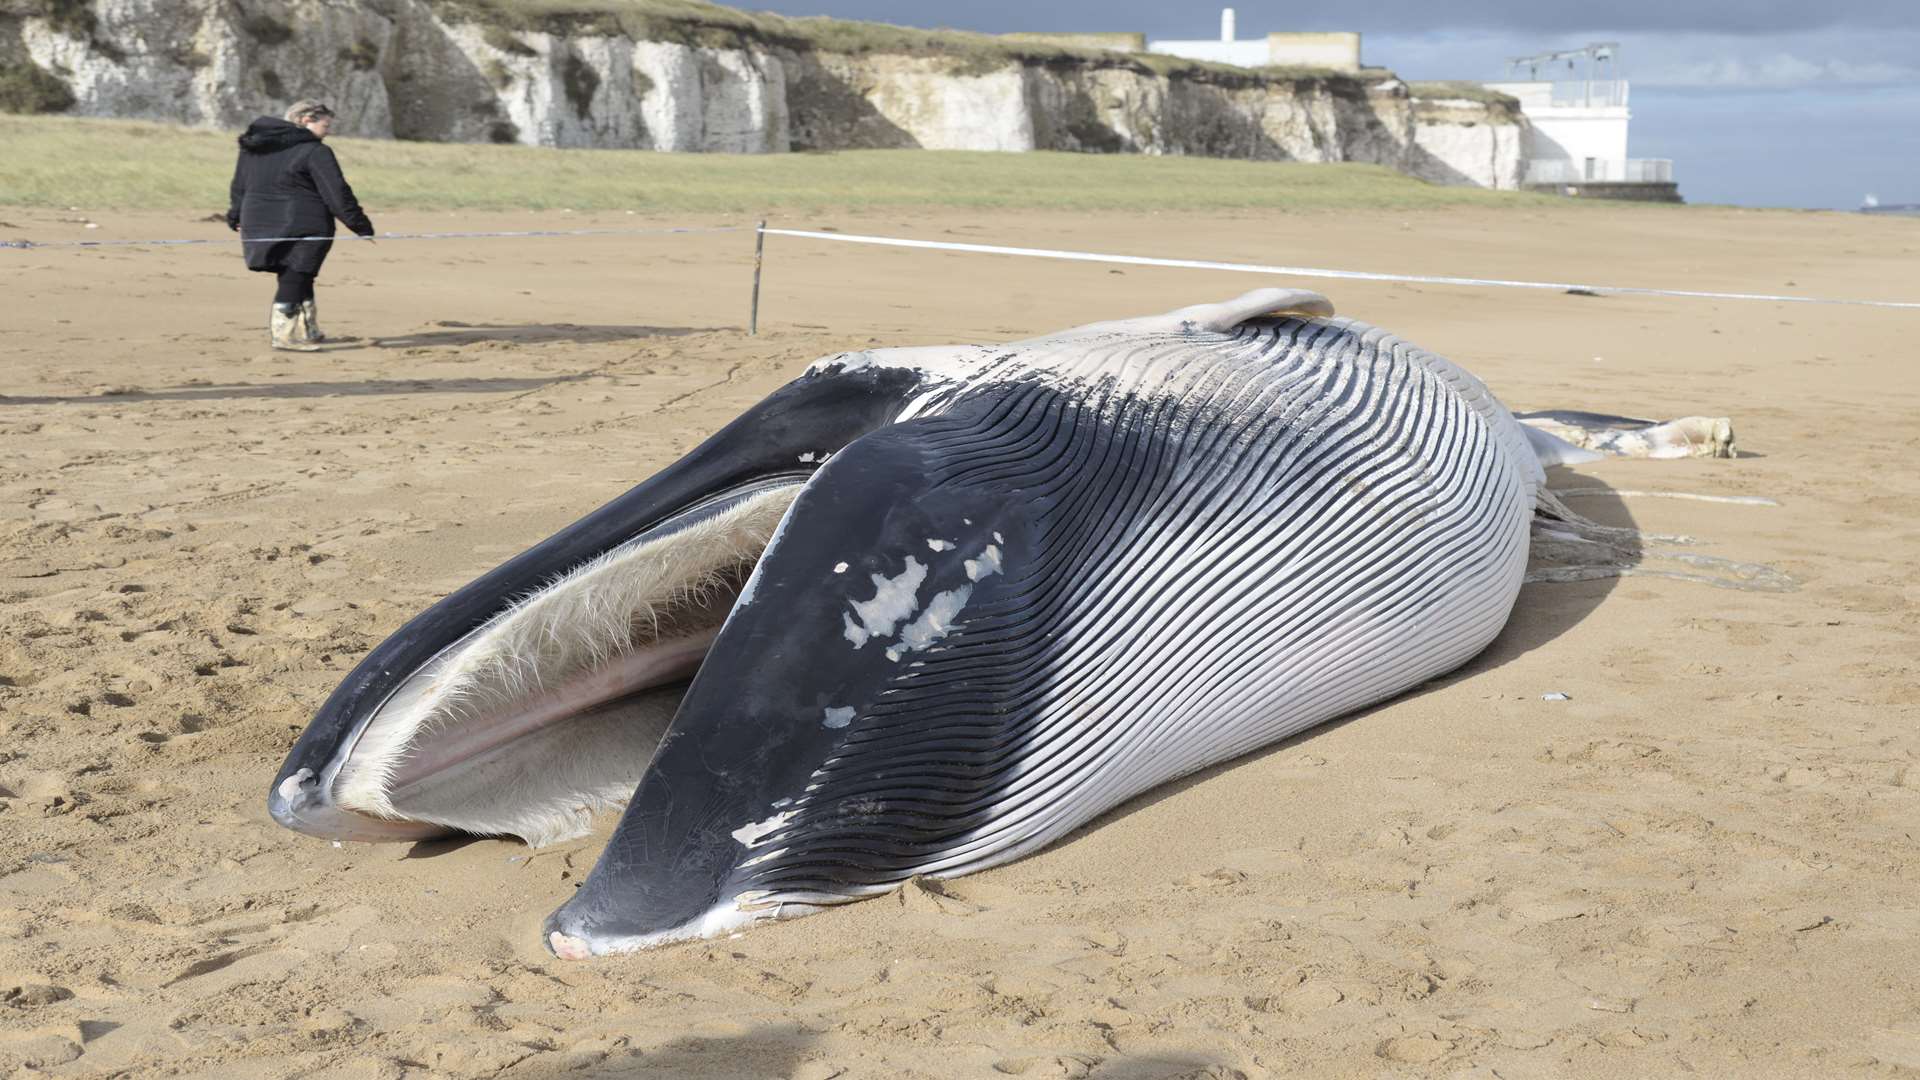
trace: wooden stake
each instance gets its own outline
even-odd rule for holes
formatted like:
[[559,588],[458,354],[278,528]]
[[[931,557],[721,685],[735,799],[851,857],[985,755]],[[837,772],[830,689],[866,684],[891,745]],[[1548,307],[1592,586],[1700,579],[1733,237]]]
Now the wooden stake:
[[757,336],[757,324],[762,268],[762,258],[764,243],[766,222],[763,218],[758,223],[754,256],[752,294],[750,311],[749,336]]

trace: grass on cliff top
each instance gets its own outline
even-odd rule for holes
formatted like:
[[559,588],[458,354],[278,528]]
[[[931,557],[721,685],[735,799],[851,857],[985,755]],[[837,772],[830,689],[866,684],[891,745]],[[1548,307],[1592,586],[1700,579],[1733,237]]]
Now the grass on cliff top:
[[767,12],[752,12],[699,0],[427,0],[443,19],[468,21],[505,30],[537,30],[560,34],[623,33],[637,40],[674,41],[691,45],[726,48],[756,44],[851,54],[878,53],[946,58],[956,74],[981,73],[1013,61],[1044,63],[1067,61],[1093,66],[1124,67],[1169,76],[1181,76],[1233,83],[1256,80],[1324,79],[1369,81],[1377,76],[1342,73],[1326,69],[1263,69],[1259,73],[1232,65],[1150,53],[1127,53],[1033,37],[1003,36],[947,29],[926,29],[883,22],[837,19],[823,16],[789,17]]
[[[1408,209],[1478,206],[1565,206],[1571,201],[1538,195],[1432,185],[1379,166],[1251,162],[1200,158],[1052,153],[949,152],[909,150],[757,155],[679,154],[629,150],[583,150],[330,138],[354,190],[376,219],[383,209],[524,209],[633,210],[654,213],[735,213],[881,207],[959,207],[1072,210],[1208,210],[1240,208],[1287,210]],[[151,123],[55,117],[0,117],[0,204],[98,209],[182,209],[224,211],[236,152],[233,135]]]
[[1465,100],[1494,105],[1504,105],[1518,111],[1518,100],[1507,94],[1490,89],[1481,84],[1468,81],[1415,81],[1408,84],[1411,94],[1417,98]]

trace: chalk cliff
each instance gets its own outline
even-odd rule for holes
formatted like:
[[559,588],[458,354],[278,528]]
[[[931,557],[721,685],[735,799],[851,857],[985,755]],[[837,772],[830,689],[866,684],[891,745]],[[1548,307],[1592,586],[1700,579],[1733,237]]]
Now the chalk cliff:
[[1405,171],[1432,182],[1454,185],[1468,184],[1509,190],[1521,187],[1525,171],[1525,119],[1516,100],[1472,84],[1448,83],[1417,83],[1412,85],[1413,152]]
[[0,109],[148,119],[234,129],[303,95],[333,102],[340,134],[427,140],[754,153],[859,148],[1088,151],[1383,164],[1442,183],[1517,188],[1522,118],[1500,102],[1420,98],[1388,73],[1257,72],[1091,51],[1031,52],[1008,46],[910,47],[894,39],[808,35],[810,21],[753,16],[689,27],[656,17],[552,16],[531,20],[437,0],[0,0]]

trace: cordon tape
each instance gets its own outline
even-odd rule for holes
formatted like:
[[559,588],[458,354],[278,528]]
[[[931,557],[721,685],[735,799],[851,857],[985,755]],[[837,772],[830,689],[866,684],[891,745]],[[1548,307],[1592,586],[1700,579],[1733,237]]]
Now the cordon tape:
[[[1751,293],[1664,289],[1647,287],[1412,274],[1140,256],[765,227],[755,229],[757,242],[769,235],[821,241],[967,253],[1183,269],[1193,269],[1294,277],[1473,287],[1531,289],[1598,295],[1623,295],[1718,300],[1852,306],[1920,310],[1920,302]],[[642,228],[638,229],[587,229],[422,233],[388,233],[373,237],[327,236],[62,241],[0,240],[0,249],[136,247],[335,241],[497,239],[726,233],[742,231],[744,226]]]

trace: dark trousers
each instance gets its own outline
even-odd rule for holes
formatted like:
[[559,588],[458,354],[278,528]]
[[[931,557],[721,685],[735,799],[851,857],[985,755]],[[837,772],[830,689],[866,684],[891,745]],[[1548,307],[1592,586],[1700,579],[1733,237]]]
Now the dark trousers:
[[314,299],[314,284],[317,272],[288,269],[279,271],[277,275],[277,286],[274,300],[276,304],[296,305]]

